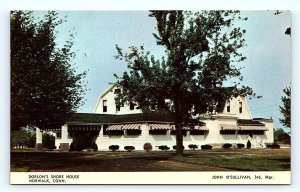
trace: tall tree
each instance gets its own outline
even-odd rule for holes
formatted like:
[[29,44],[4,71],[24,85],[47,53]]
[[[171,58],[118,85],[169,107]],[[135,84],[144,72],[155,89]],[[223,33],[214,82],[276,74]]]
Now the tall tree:
[[283,101],[283,106],[280,106],[280,111],[283,116],[283,117],[280,121],[282,125],[287,127],[290,128],[291,128],[291,86],[287,86],[287,87],[283,89],[283,91],[285,95],[281,97],[282,103]]
[[39,21],[33,17],[32,12],[24,11],[12,11],[11,14],[11,129],[16,130],[23,126],[30,125],[36,126],[42,129],[55,127],[60,125],[73,112],[83,103],[83,95],[85,91],[85,86],[83,79],[86,73],[76,73],[75,69],[71,63],[76,54],[71,50],[73,43],[73,35],[71,34],[62,47],[59,47],[55,41],[57,36],[56,27],[62,23],[56,12],[48,12],[43,19]]
[[[157,22],[156,33],[153,34],[156,40],[157,44],[165,48],[165,56],[160,59],[156,59],[150,52],[145,50],[143,46],[138,47],[132,46],[128,52],[123,52],[121,48],[116,46],[118,54],[115,58],[125,61],[128,66],[128,72],[124,72],[121,77],[115,75],[117,79],[117,83],[124,89],[119,95],[117,101],[122,102],[135,101],[139,107],[148,106],[153,109],[163,109],[172,113],[174,117],[176,133],[176,152],[177,156],[182,156],[183,152],[183,137],[182,127],[186,124],[190,124],[192,115],[200,114],[207,111],[208,108],[214,109],[219,105],[221,100],[225,100],[232,96],[252,94],[252,88],[246,87],[236,88],[242,79],[240,72],[240,68],[233,64],[246,59],[238,50],[246,44],[243,36],[246,31],[238,27],[234,27],[234,21],[248,18],[241,18],[238,11],[206,11],[198,12],[176,11],[151,11],[149,16],[154,18]],[[223,87],[224,81],[230,78],[237,78],[237,82],[233,83],[234,91],[228,91]]]

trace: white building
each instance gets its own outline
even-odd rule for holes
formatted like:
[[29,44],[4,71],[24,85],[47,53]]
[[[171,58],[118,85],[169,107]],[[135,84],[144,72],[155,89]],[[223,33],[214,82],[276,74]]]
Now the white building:
[[[56,138],[56,145],[61,151],[78,150],[89,148],[96,148],[99,150],[109,150],[109,146],[114,145],[118,145],[120,150],[124,150],[124,146],[134,146],[136,150],[144,150],[144,143],[151,143],[153,150],[158,150],[157,146],[166,145],[172,149],[176,144],[176,134],[173,120],[169,114],[155,112],[148,109],[136,109],[132,103],[128,103],[123,106],[116,106],[115,101],[116,93],[121,90],[116,85],[112,85],[99,97],[95,106],[93,113],[77,113],[58,130],[54,131]],[[183,143],[186,150],[191,143],[200,146],[208,143],[214,147],[219,147],[226,143],[236,144],[241,143],[246,146],[247,142],[251,142],[252,147],[265,147],[265,143],[273,143],[273,121],[270,119],[253,119],[249,108],[246,99],[241,97],[231,98],[221,109],[217,110],[215,114],[207,114],[200,116],[200,122],[194,128],[184,127],[184,132]],[[37,130],[37,149],[42,149],[41,131]]]

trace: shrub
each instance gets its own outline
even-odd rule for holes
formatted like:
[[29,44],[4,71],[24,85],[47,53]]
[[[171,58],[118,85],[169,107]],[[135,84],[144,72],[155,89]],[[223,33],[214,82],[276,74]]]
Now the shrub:
[[244,144],[240,143],[238,143],[237,146],[238,149],[244,148],[246,146]]
[[160,145],[162,146],[158,146],[158,149],[167,151],[168,150],[171,148],[166,145]]
[[232,144],[228,143],[224,143],[226,144],[223,144],[223,148],[226,149],[228,149],[232,147]]
[[98,151],[98,147],[96,143],[93,143],[91,147],[93,150],[94,151]]
[[[173,148],[175,151],[177,147],[177,145],[174,145]],[[183,149],[185,149],[184,145],[183,147],[182,145]]]
[[133,146],[126,146],[123,148],[129,152],[135,150],[135,147]]
[[250,149],[251,147],[251,143],[248,139],[247,144],[247,149]]
[[150,151],[152,150],[152,146],[151,143],[145,143],[143,147],[145,149],[143,150]]
[[188,145],[189,148],[193,150],[197,149],[198,147],[198,145],[192,144]]
[[201,145],[201,149],[204,150],[208,149],[212,149],[212,146],[208,144],[204,145]]
[[269,148],[276,149],[280,149],[280,145],[276,143],[272,143],[270,144],[266,144],[266,147]]
[[119,145],[110,145],[109,148],[111,151],[115,151],[119,149]]

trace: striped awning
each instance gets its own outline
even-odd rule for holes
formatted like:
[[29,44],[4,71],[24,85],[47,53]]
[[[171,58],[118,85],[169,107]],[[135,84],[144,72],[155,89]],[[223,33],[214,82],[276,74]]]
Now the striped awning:
[[197,130],[206,130],[204,131],[210,130],[205,126],[194,126],[194,129]]
[[117,125],[109,125],[107,129],[106,128],[107,131],[116,130],[122,130],[122,129],[124,125],[119,125],[121,124]]
[[239,127],[237,125],[233,124],[221,124],[220,127],[221,125],[221,130],[239,130]]
[[150,130],[171,130],[172,128],[172,126],[168,124],[150,124]]
[[[202,126],[196,125],[194,126],[183,126],[182,129],[185,130],[209,130],[206,126]],[[171,125],[173,131],[174,129],[175,131],[175,125]]]
[[140,130],[140,124],[125,124],[122,128],[122,130]]
[[264,126],[239,126],[240,130],[256,130],[269,131],[267,130],[269,129]]

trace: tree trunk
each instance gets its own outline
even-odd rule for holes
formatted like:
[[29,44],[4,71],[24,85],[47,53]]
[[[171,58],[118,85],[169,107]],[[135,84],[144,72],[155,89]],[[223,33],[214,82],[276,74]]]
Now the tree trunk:
[[182,125],[180,121],[179,123],[176,119],[175,121],[176,137],[176,156],[178,157],[182,157],[183,155],[183,138]]

